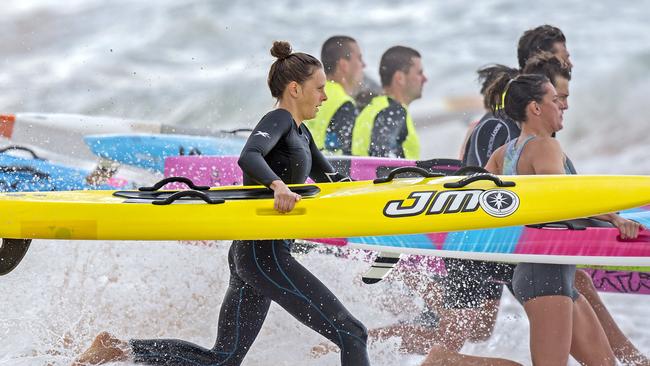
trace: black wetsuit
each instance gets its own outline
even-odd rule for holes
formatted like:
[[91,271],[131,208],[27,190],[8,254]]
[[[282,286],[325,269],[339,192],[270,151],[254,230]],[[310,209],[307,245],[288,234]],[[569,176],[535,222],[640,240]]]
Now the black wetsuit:
[[333,151],[335,152],[339,151],[344,155],[351,155],[352,137],[352,133],[355,121],[358,114],[358,109],[353,103],[348,101],[341,105],[335,113],[327,127],[325,141],[325,146],[324,150]]
[[408,136],[407,117],[407,111],[404,106],[395,100],[388,97],[389,106],[380,111],[375,117],[370,139],[369,156],[399,158],[405,158],[405,153],[402,145]]
[[[290,251],[293,240],[257,240],[253,241],[233,241],[228,256],[230,272],[229,286],[220,310],[217,338],[214,348],[208,349],[180,340],[130,340],[135,361],[155,365],[210,366],[239,365],[253,343],[266,317],[271,301],[275,301],[298,320],[341,347],[341,365],[369,365],[366,347],[367,333],[366,328],[352,316],[328,288],[291,256]],[[251,134],[240,156],[239,163],[244,172],[244,185],[261,184],[268,186],[275,180],[280,179],[286,183],[304,183],[308,175],[317,182],[341,180],[345,177],[336,173],[316,146],[304,124],[298,127],[287,110],[277,109],[264,116]]]
[[484,167],[494,151],[511,140],[519,136],[521,131],[519,125],[514,121],[506,117],[498,117],[491,113],[486,113],[480,120],[472,132],[468,141],[465,147],[463,158],[463,165]]

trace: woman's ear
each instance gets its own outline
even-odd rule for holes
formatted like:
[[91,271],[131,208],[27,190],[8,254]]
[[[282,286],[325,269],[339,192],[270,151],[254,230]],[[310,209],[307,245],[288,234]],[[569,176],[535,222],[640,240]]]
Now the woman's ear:
[[540,116],[542,112],[541,107],[536,101],[531,101],[528,106],[529,108],[529,112],[537,116]]
[[292,97],[297,98],[301,92],[301,88],[300,84],[295,81],[291,81],[287,86],[287,90],[289,91],[289,95]]

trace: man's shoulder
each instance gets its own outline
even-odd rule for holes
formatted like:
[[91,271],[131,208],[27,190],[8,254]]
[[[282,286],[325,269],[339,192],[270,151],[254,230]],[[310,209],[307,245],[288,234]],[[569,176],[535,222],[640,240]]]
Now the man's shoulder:
[[387,97],[387,103],[386,107],[382,109],[381,113],[391,113],[399,115],[406,115],[408,112],[407,108],[403,105],[394,99]]

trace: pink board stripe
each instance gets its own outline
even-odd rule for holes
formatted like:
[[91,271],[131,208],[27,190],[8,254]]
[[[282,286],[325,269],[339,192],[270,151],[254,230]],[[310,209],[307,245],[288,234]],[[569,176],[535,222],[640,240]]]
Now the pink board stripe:
[[377,166],[393,167],[394,168],[406,166],[415,166],[415,161],[411,160],[389,159],[374,158],[372,159],[353,159],[351,166],[351,175],[354,180],[372,180],[377,178],[376,173]]
[[431,242],[436,248],[437,249],[441,250],[445,241],[447,237],[448,233],[428,233],[427,236],[431,241]]
[[320,239],[305,239],[307,240],[316,242],[329,245],[339,246],[343,246],[347,245],[347,239],[341,238],[324,238]]
[[650,257],[650,232],[646,231],[640,234],[638,238],[633,240],[622,240],[618,238],[618,230],[613,228],[590,228],[586,230],[542,229],[535,229],[526,227],[513,253],[520,254],[537,254],[583,256],[606,256],[629,257]]

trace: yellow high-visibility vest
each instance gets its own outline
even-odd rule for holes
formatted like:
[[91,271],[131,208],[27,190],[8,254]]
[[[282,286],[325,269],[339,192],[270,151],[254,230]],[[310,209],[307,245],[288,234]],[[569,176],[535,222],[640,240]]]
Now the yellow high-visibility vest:
[[[371,142],[371,136],[375,121],[378,114],[389,106],[389,96],[377,96],[372,99],[369,105],[364,108],[357,118],[355,124],[353,131],[352,144],[352,154],[360,156],[368,156]],[[402,143],[402,147],[405,155],[404,158],[416,160],[420,158],[420,142],[414,124],[406,106],[402,105],[406,111],[407,137]]]
[[311,133],[315,143],[320,150],[327,149],[325,143],[327,130],[332,119],[341,106],[347,102],[350,102],[356,105],[354,99],[346,93],[342,85],[334,81],[327,81],[325,88],[325,92],[328,98],[321,106],[315,118],[304,122]]

